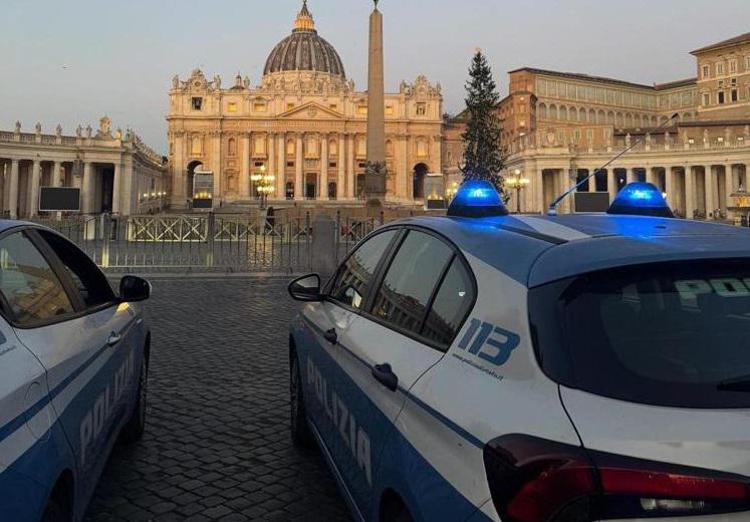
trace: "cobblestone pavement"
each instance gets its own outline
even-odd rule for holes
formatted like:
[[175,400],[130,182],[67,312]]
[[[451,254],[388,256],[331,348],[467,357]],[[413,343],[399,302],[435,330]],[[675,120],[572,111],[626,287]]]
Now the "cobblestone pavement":
[[153,279],[153,298],[145,305],[153,336],[149,396],[148,426],[143,441],[131,447],[116,447],[87,513],[86,521],[224,521],[349,520],[347,510],[320,452],[302,452],[292,446],[289,435],[287,327],[297,305],[286,295],[284,279],[243,278],[189,279]]

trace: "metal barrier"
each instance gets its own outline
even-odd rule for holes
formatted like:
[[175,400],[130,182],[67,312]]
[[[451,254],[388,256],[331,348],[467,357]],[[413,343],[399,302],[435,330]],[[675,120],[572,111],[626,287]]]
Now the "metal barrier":
[[[57,231],[78,245],[101,267],[113,271],[129,270],[148,271],[210,271],[243,272],[257,271],[290,273],[309,271],[312,265],[312,217],[309,211],[301,215],[279,215],[267,218],[261,214],[220,214],[214,213],[185,215],[171,214],[120,217],[108,215],[40,218],[33,220]],[[376,218],[357,218],[336,213],[335,259],[338,263],[364,237],[385,222],[383,216]]]

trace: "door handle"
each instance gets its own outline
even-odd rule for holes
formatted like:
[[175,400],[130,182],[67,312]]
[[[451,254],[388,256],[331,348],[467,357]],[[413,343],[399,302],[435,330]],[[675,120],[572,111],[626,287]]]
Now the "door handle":
[[389,363],[385,363],[383,364],[373,366],[371,372],[373,377],[384,386],[391,391],[395,392],[398,387],[398,378],[393,372]]
[[334,327],[330,329],[323,333],[325,334],[324,335],[325,339],[331,343],[332,344],[337,344],[337,333]]
[[112,332],[108,338],[107,341],[107,345],[112,346],[116,345],[117,344],[121,341],[122,337],[122,336],[113,332]]

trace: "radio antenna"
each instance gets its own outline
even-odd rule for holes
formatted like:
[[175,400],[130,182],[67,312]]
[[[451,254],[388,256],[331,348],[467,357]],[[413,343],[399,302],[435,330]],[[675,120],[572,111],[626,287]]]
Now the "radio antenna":
[[[645,135],[644,137],[638,138],[634,143],[623,150],[603,165],[595,170],[585,178],[578,182],[573,186],[554,200],[550,205],[546,215],[553,216],[557,215],[557,206],[567,197],[590,179],[600,172],[643,142]],[[656,128],[655,130],[661,129],[669,125],[674,120],[678,118],[680,114],[676,113]]]

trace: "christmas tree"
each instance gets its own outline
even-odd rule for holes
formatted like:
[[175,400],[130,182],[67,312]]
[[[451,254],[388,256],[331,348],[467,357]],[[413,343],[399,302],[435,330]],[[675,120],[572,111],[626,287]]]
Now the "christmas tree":
[[469,73],[470,77],[466,84],[467,96],[466,101],[468,120],[466,131],[462,135],[464,146],[464,163],[461,169],[465,180],[485,180],[491,182],[507,202],[508,196],[504,189],[504,181],[500,173],[503,167],[503,162],[500,149],[500,140],[501,132],[500,121],[497,115],[497,108],[500,98],[486,57],[479,49],[473,58]]

